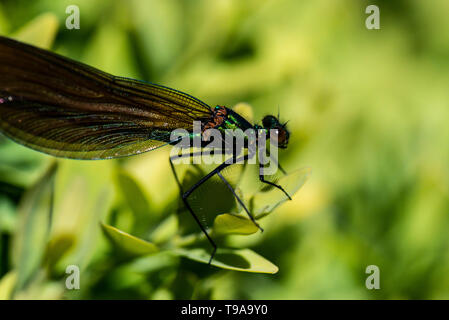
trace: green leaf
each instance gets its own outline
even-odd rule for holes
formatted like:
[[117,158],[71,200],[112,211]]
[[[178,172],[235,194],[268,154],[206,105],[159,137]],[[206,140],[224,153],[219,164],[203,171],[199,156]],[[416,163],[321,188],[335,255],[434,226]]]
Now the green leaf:
[[[114,74],[125,75],[131,78],[138,78],[139,73],[133,62],[134,60],[131,53],[131,44],[124,29],[113,23],[105,23],[99,25],[94,35],[90,39],[85,48],[84,62],[107,72]],[[109,45],[112,43],[116,44],[113,46]]]
[[127,254],[134,256],[140,256],[144,255],[153,254],[159,251],[158,247],[152,243],[136,237],[109,225],[101,224],[102,229],[110,241],[118,248]]
[[[263,187],[260,191],[253,195],[250,200],[250,210],[256,218],[259,219],[267,215],[284,202],[288,200],[287,196],[282,191],[275,187],[267,185]],[[311,173],[311,168],[302,168],[278,179],[275,183],[283,187],[286,192],[292,197],[304,185]]]
[[73,247],[76,240],[72,233],[65,234],[61,233],[51,239],[47,245],[45,256],[44,260],[49,271],[52,271],[56,265],[67,252]]
[[0,137],[0,177],[1,181],[14,185],[20,188],[27,188],[34,184],[43,174],[47,168],[49,156],[46,155],[23,146],[1,136]]
[[151,214],[150,205],[145,194],[134,178],[125,172],[119,171],[116,175],[118,185],[126,203],[129,207],[133,213],[134,217],[134,223],[132,233],[141,236],[147,232],[150,227],[150,223],[155,217]]
[[[248,249],[223,249],[219,248],[216,253],[211,263],[211,265],[224,269],[247,272],[258,273],[265,273],[274,274],[278,272],[278,267],[263,257]],[[200,248],[196,248],[192,249],[174,249],[173,252],[178,255],[198,262],[208,264],[210,259],[210,253],[204,249]]]
[[15,213],[15,208],[12,202],[8,198],[1,195],[0,196],[0,233],[3,232],[8,233],[12,233],[15,228],[17,220],[17,216]]
[[55,173],[58,165],[54,161],[45,174],[25,195],[20,204],[18,211],[20,218],[20,222],[15,234],[13,242],[13,263],[18,272],[16,289],[20,290],[38,269],[41,263],[41,258],[43,257],[45,248],[47,244],[51,220],[53,184]]
[[257,226],[250,220],[244,217],[239,215],[227,214],[222,214],[217,216],[214,222],[213,230],[214,234],[219,235],[236,234],[245,235],[249,235],[255,233],[259,230]]
[[58,29],[58,20],[55,15],[50,13],[46,13],[39,16],[21,28],[12,35],[14,39],[28,43],[45,49],[49,49],[52,45]]
[[138,257],[130,262],[127,263],[120,267],[122,269],[126,269],[126,272],[141,273],[150,273],[155,272],[159,270],[166,269],[172,266],[175,266],[179,260],[179,257],[174,255],[169,251],[160,251],[154,254]]
[[159,223],[155,229],[152,232],[150,236],[150,240],[156,244],[166,242],[168,241],[176,235],[178,228],[178,218],[173,214],[168,217]]
[[0,34],[4,35],[7,34],[10,28],[10,22],[8,19],[9,14],[8,16],[7,16],[2,4],[0,2]]
[[[70,264],[77,264],[81,270],[87,267],[98,251],[106,243],[98,240],[103,239],[101,229],[97,226],[100,222],[105,220],[111,211],[114,199],[113,172],[114,164],[108,161],[94,161],[88,162],[68,160],[60,160],[56,180],[54,214],[53,224],[51,232],[51,243],[56,244],[57,239],[65,238],[64,243],[49,247],[50,250],[57,250],[53,253],[49,252],[49,256],[55,254],[58,263],[54,266],[54,272],[62,272]],[[72,243],[68,251],[63,250],[68,247],[70,242]]]

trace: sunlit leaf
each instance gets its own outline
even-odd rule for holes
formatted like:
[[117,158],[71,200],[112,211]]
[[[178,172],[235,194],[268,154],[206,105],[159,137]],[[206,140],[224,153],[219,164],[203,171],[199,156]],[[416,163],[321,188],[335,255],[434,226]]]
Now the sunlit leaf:
[[152,243],[136,237],[129,234],[114,227],[105,224],[101,224],[102,229],[110,241],[118,248],[126,253],[134,256],[138,256],[156,253],[159,251],[158,247]]
[[[248,249],[226,249],[218,248],[216,253],[211,263],[211,265],[224,269],[247,272],[258,273],[267,273],[272,274],[277,273],[278,267],[253,251]],[[200,248],[193,249],[175,249],[173,252],[183,257],[202,263],[208,264],[210,257],[210,253],[204,249]]]
[[12,37],[17,40],[25,42],[45,49],[49,49],[52,45],[58,29],[58,19],[54,14],[48,13],[47,14],[43,14],[31,21],[13,34]]
[[253,109],[250,104],[244,103],[238,103],[232,108],[233,110],[244,118],[251,123],[255,122],[254,121],[254,114]]
[[222,214],[217,216],[214,222],[213,230],[214,234],[219,235],[234,234],[247,235],[255,233],[259,230],[257,226],[250,220],[240,215]]
[[10,271],[10,272],[4,275],[0,280],[0,300],[7,300],[11,298],[12,297],[12,293],[17,280],[17,272],[15,271]]
[[59,164],[55,187],[55,202],[53,226],[51,232],[51,240],[65,238],[72,238],[73,245],[59,260],[56,267],[57,271],[65,270],[66,266],[70,264],[77,264],[82,271],[90,262],[97,249],[106,243],[98,240],[102,239],[101,229],[99,227],[99,223],[104,220],[111,209],[114,200],[113,173],[113,164],[109,161],[94,161],[90,162],[62,160]]
[[[250,210],[255,216],[258,219],[272,212],[277,207],[284,202],[288,200],[287,196],[282,191],[277,188],[267,185],[262,188],[262,190],[253,195],[250,200]],[[309,177],[311,172],[311,168],[301,168],[273,182],[283,187],[286,192],[292,197],[302,187]]]
[[14,300],[59,300],[63,298],[63,294],[68,291],[67,290],[61,281],[50,281],[45,278],[45,273],[41,272],[33,282],[23,290],[14,294]]
[[172,300],[174,299],[173,295],[168,289],[164,288],[159,288],[161,289],[156,290],[151,297],[152,300]]

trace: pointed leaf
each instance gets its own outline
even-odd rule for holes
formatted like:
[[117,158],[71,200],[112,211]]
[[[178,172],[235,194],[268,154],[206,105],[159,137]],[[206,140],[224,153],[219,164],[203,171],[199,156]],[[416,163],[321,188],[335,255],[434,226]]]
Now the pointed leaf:
[[[284,202],[288,200],[287,196],[282,191],[277,188],[266,185],[263,189],[252,196],[250,200],[250,211],[255,215],[256,219],[260,219],[273,211],[277,207]],[[273,182],[283,187],[286,192],[292,197],[304,185],[311,173],[311,168],[302,168],[282,177],[278,180]]]
[[44,261],[49,271],[52,271],[55,266],[60,260],[73,246],[76,240],[74,236],[70,233],[66,234],[61,233],[50,240],[47,245]]
[[[277,273],[278,267],[263,257],[248,249],[223,249],[219,248],[216,253],[211,263],[211,265],[224,269],[247,272],[258,273],[267,273],[272,274]],[[210,253],[204,249],[200,248],[193,249],[175,249],[173,252],[178,255],[198,262],[208,264],[210,257]]]
[[155,253],[159,251],[158,247],[152,243],[136,237],[109,225],[101,224],[102,229],[110,241],[117,247],[122,250],[126,253],[134,256],[138,256],[151,254]]
[[46,13],[39,16],[24,26],[13,34],[13,38],[21,41],[26,42],[45,49],[49,49],[52,45],[58,29],[58,19],[55,15],[50,13]]

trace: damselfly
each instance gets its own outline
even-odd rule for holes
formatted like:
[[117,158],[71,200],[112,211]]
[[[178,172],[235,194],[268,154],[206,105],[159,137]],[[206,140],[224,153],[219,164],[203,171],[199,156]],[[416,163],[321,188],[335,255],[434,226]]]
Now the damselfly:
[[[193,128],[195,120],[200,123],[200,135],[204,136],[208,129],[218,129],[221,133],[224,141],[225,129],[254,129],[256,133],[256,140],[269,137],[270,130],[275,130],[277,146],[286,149],[290,135],[285,124],[281,124],[277,117],[270,115],[263,118],[262,125],[253,125],[242,116],[230,109],[223,106],[211,107],[198,99],[182,92],[159,85],[111,75],[86,65],[45,50],[4,37],[0,37],[0,131],[14,141],[31,148],[54,156],[76,159],[108,159],[134,155],[149,151],[165,145],[172,145],[180,141],[169,139],[174,129],[185,129],[191,139],[196,138]],[[253,157],[254,153],[231,152],[231,161],[223,162],[187,190],[183,190],[182,186],[177,176],[171,158],[170,164],[180,189],[183,202],[213,247],[209,263],[215,254],[217,246],[188,203],[189,196],[201,185],[216,174],[224,182],[253,222],[262,230],[232,186],[220,172],[234,163],[247,160]],[[261,170],[258,178],[263,182],[279,189],[291,198],[281,186],[266,180]],[[201,147],[206,147],[205,139],[201,139]],[[192,152],[188,155],[192,158],[196,154]],[[247,142],[243,148],[250,147]]]

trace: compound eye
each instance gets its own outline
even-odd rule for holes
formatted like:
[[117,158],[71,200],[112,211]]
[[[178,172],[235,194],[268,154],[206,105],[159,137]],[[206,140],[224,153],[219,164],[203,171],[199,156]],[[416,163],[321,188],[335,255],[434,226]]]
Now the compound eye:
[[277,130],[278,138],[279,143],[281,144],[285,142],[286,138],[286,134],[284,130]]
[[262,121],[264,128],[273,128],[278,122],[276,118],[274,116],[269,115],[265,117],[264,117]]
[[287,144],[288,140],[288,134],[286,130],[282,128],[276,128],[277,137],[278,145],[280,146],[284,146]]

